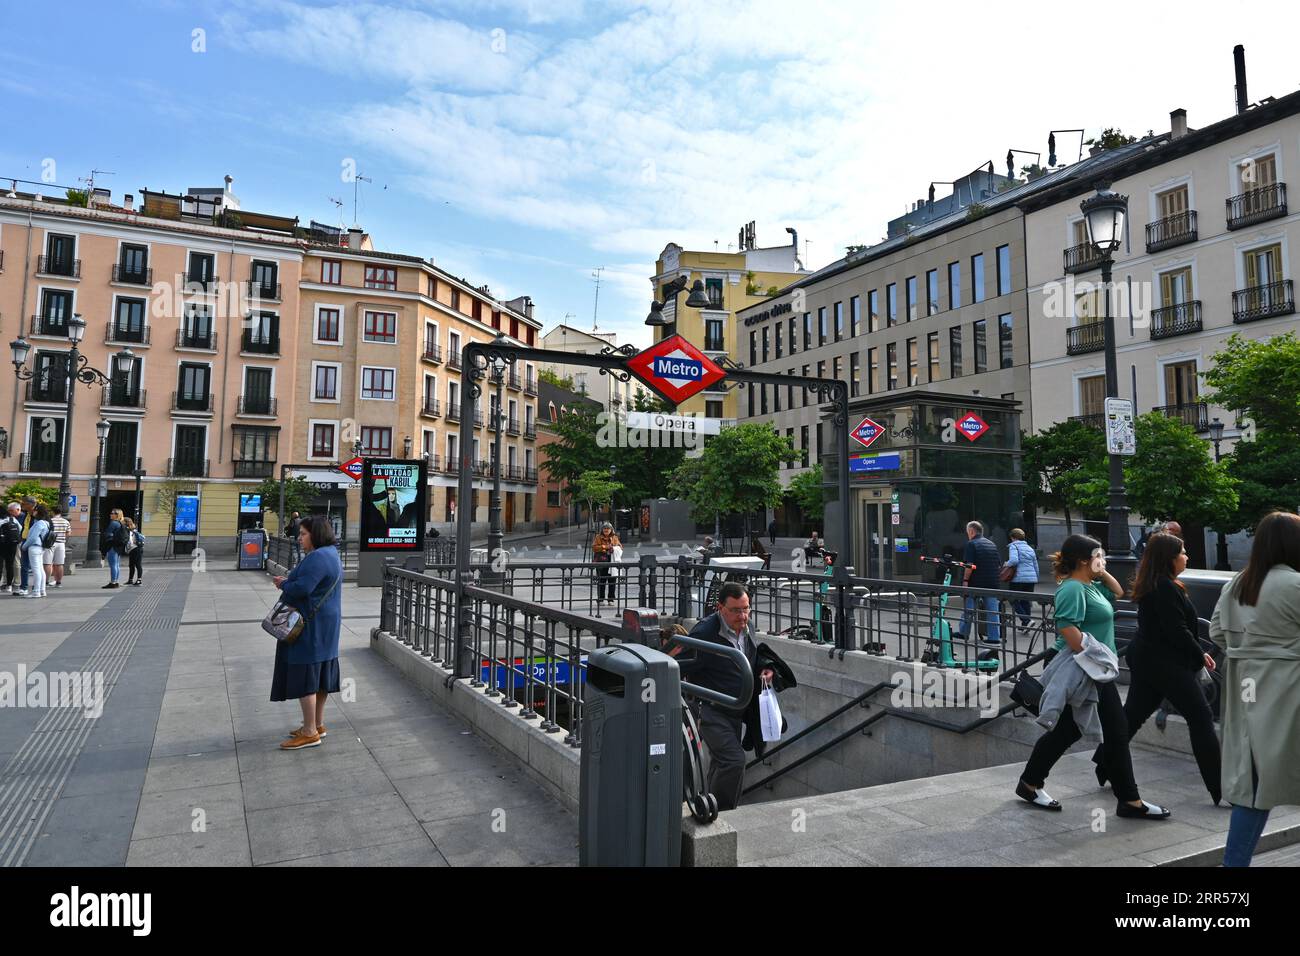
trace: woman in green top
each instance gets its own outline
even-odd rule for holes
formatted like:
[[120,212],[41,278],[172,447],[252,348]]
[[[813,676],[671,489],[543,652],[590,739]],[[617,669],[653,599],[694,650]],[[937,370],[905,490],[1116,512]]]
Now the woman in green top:
[[[1099,541],[1085,535],[1070,535],[1055,556],[1055,572],[1059,583],[1055,601],[1055,620],[1059,635],[1055,649],[1079,653],[1086,632],[1115,652],[1114,603],[1124,592],[1119,583],[1105,569],[1105,553]],[[1098,698],[1097,708],[1104,740],[1102,746],[1103,763],[1118,801],[1117,816],[1165,820],[1171,811],[1141,800],[1134,778],[1128,744],[1127,722],[1117,686],[1114,681],[1096,683]],[[1067,704],[1056,725],[1038,740],[1015,791],[1019,797],[1042,809],[1059,811],[1062,806],[1043,790],[1050,769],[1082,735]]]

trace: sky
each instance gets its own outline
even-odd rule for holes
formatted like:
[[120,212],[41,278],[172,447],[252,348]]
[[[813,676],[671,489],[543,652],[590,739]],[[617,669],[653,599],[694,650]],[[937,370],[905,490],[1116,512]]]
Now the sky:
[[[531,295],[541,321],[617,332],[621,342],[647,346],[653,265],[666,243],[726,251],[744,222],[756,221],[758,246],[786,244],[786,226],[797,228],[805,264],[817,268],[844,255],[844,246],[883,240],[888,222],[926,195],[931,180],[952,180],[991,160],[1004,173],[1007,148],[1044,152],[1050,129],[1168,131],[1170,110],[1185,107],[1192,129],[1222,119],[1234,111],[1233,44],[1245,44],[1250,100],[1285,95],[1300,85],[1294,47],[1300,15],[1295,4],[1253,0],[1246,18],[1220,3],[1091,2],[1086,5],[697,0],[450,0],[446,2],[299,2],[276,0],[61,2],[57,8],[0,0],[0,176],[79,187],[90,174],[113,194],[219,185],[227,173],[245,209],[366,228],[377,248],[425,257],[503,299]],[[1060,160],[1078,157],[1078,134],[1057,136]]]

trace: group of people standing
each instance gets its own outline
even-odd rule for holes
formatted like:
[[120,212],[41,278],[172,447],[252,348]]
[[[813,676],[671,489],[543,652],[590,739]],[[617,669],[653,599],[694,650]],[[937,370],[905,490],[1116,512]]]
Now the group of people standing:
[[[30,495],[19,501],[8,502],[0,522],[0,573],[4,574],[0,592],[33,599],[47,596],[47,589],[63,587],[68,536],[72,526],[62,507],[45,505]],[[124,517],[120,510],[114,509],[100,539],[100,550],[108,564],[110,579],[105,589],[120,588],[120,563],[123,556],[127,558],[129,569],[128,584],[140,585],[143,581],[143,554],[145,538],[132,519]]]

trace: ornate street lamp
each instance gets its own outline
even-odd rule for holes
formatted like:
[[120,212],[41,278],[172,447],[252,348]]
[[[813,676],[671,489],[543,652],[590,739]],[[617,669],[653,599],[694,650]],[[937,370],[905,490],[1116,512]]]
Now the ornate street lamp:
[[[1217,533],[1215,570],[1231,571],[1228,556],[1226,536],[1220,529]],[[1214,448],[1215,461],[1217,465],[1221,460],[1220,447],[1225,426],[1219,418],[1215,416],[1208,427]]]
[[105,452],[105,444],[111,429],[111,423],[101,419],[96,425],[97,448],[95,484],[90,497],[90,514],[84,563],[87,568],[98,568],[103,566],[102,557],[98,552],[95,539],[99,531],[99,501],[101,493],[102,469]]
[[[676,317],[676,299],[690,281],[689,276],[681,275],[665,286],[663,301],[653,301],[645,322],[649,327],[660,327],[672,324],[663,315],[663,309],[670,300],[674,303],[674,324]],[[703,279],[696,279],[692,285],[686,303],[687,307],[699,309],[706,308],[710,305]]]

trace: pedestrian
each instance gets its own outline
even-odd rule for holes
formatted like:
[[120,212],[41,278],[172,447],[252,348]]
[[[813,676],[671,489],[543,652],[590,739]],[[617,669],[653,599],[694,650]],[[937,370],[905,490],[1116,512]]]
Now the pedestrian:
[[805,551],[808,558],[812,558],[820,556],[824,553],[824,544],[819,537],[818,532],[814,530],[804,546]]
[[0,588],[0,592],[13,594],[17,592],[19,586],[16,582],[18,578],[17,562],[19,546],[22,541],[22,510],[20,502],[10,502],[6,507],[3,515],[0,519],[0,569],[3,575],[3,584]]
[[117,589],[119,585],[121,556],[126,552],[127,536],[123,520],[123,512],[119,509],[112,509],[109,514],[110,520],[101,535],[100,550],[108,565],[111,580],[101,589]]
[[[968,540],[963,555],[962,562],[968,565],[964,572],[963,587],[997,589],[1000,585],[999,575],[1001,563],[997,546],[983,534],[983,525],[977,521],[970,521],[967,525]],[[964,610],[955,635],[965,642],[971,632],[972,619],[978,625],[982,609],[986,635],[983,640],[988,643],[1000,643],[999,599],[991,596],[978,598],[971,596],[965,599]]]
[[709,557],[713,556],[715,551],[714,544],[714,540],[712,536],[706,536],[702,545],[696,549],[702,557]]
[[771,553],[764,546],[758,534],[751,534],[751,555],[758,557],[763,560],[763,570],[769,570],[771,562]]
[[39,504],[33,509],[29,532],[20,547],[26,551],[30,572],[30,588],[24,597],[35,598],[42,598],[46,596],[46,577],[43,553],[52,546],[54,537],[50,521],[50,513],[44,504]]
[[606,521],[602,524],[600,533],[595,537],[592,547],[593,561],[604,566],[597,568],[596,595],[598,607],[606,600],[612,606],[615,602],[615,580],[611,573],[610,564],[613,560],[615,547],[621,548],[621,543],[610,522]]
[[65,568],[67,537],[71,530],[71,525],[65,516],[67,512],[57,505],[52,511],[51,524],[55,536],[53,546],[44,553],[48,586],[61,589]]
[[777,541],[777,524],[775,519],[769,522],[768,530],[771,546],[775,548]]
[[1082,693],[1072,693],[1069,699],[1080,703],[1065,703],[1054,725],[1037,741],[1016,788],[1016,795],[1043,810],[1060,811],[1061,805],[1044,790],[1046,777],[1059,758],[1084,735],[1079,723],[1098,724],[1103,743],[1103,762],[1117,800],[1117,816],[1145,819],[1166,819],[1171,811],[1142,800],[1134,779],[1123,705],[1114,679],[1099,682],[1092,679],[1091,663],[1106,654],[1117,663],[1114,633],[1114,605],[1124,590],[1105,569],[1105,553],[1099,541],[1079,533],[1068,537],[1054,558],[1054,569],[1058,584],[1055,603],[1055,620],[1058,633],[1055,658],[1044,673],[1044,701],[1053,690],[1054,678],[1069,678],[1068,668],[1084,672]]
[[341,586],[343,570],[332,525],[324,515],[313,515],[301,522],[298,541],[304,557],[287,575],[273,577],[274,585],[280,589],[283,601],[301,614],[304,620],[303,630],[293,644],[277,641],[270,701],[278,702],[296,699],[300,704],[303,722],[279,745],[282,750],[294,750],[318,746],[326,735],[323,714],[328,695],[340,691],[339,651],[341,623]]
[[[33,512],[38,503],[36,498],[32,496],[25,496],[22,500],[20,508],[22,514],[21,541],[25,542],[28,536],[33,518]],[[20,596],[27,595],[31,571],[28,551],[20,545],[19,549],[20,579],[20,588],[16,593]]]
[[125,518],[123,522],[127,535],[126,554],[128,558],[129,566],[128,584],[139,586],[143,583],[142,559],[145,537],[137,528],[132,518]]
[[[741,798],[746,760],[744,745],[744,713],[764,681],[773,679],[775,672],[771,666],[759,669],[752,683],[751,700],[744,701],[745,706],[739,713],[702,700],[698,703],[700,736],[708,747],[710,760],[706,788],[715,796],[719,811],[737,808]],[[750,602],[745,586],[737,582],[725,582],[719,590],[717,609],[695,625],[688,636],[741,650],[753,669],[758,659],[758,649],[749,632]],[[740,697],[743,686],[743,676],[731,661],[717,654],[699,653],[692,659],[679,662],[681,679],[735,697]],[[669,652],[675,657],[681,645]]]
[[[1009,581],[1006,582],[1010,590],[1028,593],[1032,593],[1039,579],[1038,561],[1034,550],[1025,540],[1025,531],[1015,527],[1010,533],[1007,562],[1002,574],[1008,569],[1012,571]],[[1031,603],[1027,600],[1021,599],[1012,602],[1012,607],[1023,627],[1031,623]]]
[[[1192,750],[1205,785],[1216,806],[1221,800],[1220,744],[1215,731],[1213,714],[1198,683],[1201,672],[1215,670],[1214,658],[1203,650],[1199,640],[1197,613],[1178,577],[1187,567],[1187,555],[1181,540],[1165,532],[1150,535],[1132,585],[1131,599],[1138,604],[1137,634],[1127,653],[1131,679],[1124,709],[1130,741],[1163,700],[1169,700],[1187,722]],[[1106,778],[1101,747],[1093,756],[1099,785],[1105,786]]]
[[1172,535],[1183,540],[1183,531],[1179,522],[1175,520],[1171,520],[1164,523],[1160,530],[1161,532]]
[[1222,723],[1222,794],[1233,807],[1223,861],[1224,867],[1248,867],[1272,808],[1283,805],[1300,805],[1300,761],[1296,757],[1296,742],[1300,737],[1300,515],[1275,511],[1258,522],[1248,563],[1222,590],[1211,619],[1210,638],[1226,652]]
[[302,523],[299,512],[293,511],[284,532],[286,537],[293,539],[297,538]]

